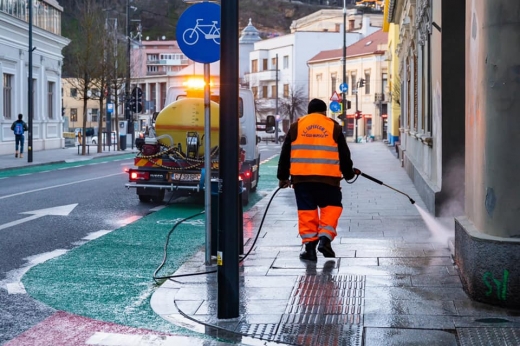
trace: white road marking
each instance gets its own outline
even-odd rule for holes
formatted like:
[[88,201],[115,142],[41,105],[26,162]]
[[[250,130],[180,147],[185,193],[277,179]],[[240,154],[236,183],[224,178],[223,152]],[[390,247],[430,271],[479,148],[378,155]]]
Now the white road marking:
[[158,206],[150,209],[149,211],[151,212],[155,212],[163,209],[167,206],[163,205],[162,206]]
[[17,193],[9,195],[4,196],[0,196],[0,200],[30,193],[42,191],[55,188],[67,186],[81,183],[95,180],[104,179],[108,177],[110,177],[122,174],[127,174],[124,172],[119,172],[121,173],[116,173],[97,177],[93,178],[85,179],[77,181],[61,184],[46,187],[27,191]]
[[29,214],[33,216],[31,216],[4,224],[0,225],[0,230],[15,226],[41,217],[51,215],[64,216],[68,216],[73,209],[79,204],[76,203],[74,204],[60,206],[49,208],[41,209],[32,211],[22,212],[19,214]]
[[96,239],[101,237],[113,231],[111,230],[101,230],[99,231],[90,233],[85,237],[81,239],[87,240],[87,241]]
[[69,250],[62,249],[58,249],[53,251],[25,258],[28,262],[20,268],[10,271],[6,273],[6,278],[0,282],[0,286],[4,286],[9,294],[27,294],[21,280],[23,276],[29,269],[36,265],[43,263],[48,260],[65,254]]

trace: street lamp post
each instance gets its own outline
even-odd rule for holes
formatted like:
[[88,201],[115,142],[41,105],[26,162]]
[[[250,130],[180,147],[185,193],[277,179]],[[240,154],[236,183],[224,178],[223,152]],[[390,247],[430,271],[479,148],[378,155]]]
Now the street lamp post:
[[[131,129],[133,134],[133,124],[130,103],[130,99],[131,97],[130,92],[131,74],[130,70],[131,68],[130,55],[131,50],[130,33],[130,0],[126,0],[126,29],[127,49],[126,53],[127,63],[126,77],[125,90],[125,118],[127,121],[128,130],[127,132],[128,134]],[[126,141],[126,133],[124,137]],[[133,141],[133,135],[132,136],[132,143]]]
[[[346,0],[343,0],[343,82],[344,86],[347,82],[346,77],[346,12]],[[343,128],[345,135],[347,132],[348,123],[347,125],[346,107],[347,102],[346,99],[346,94],[345,89],[343,89],[342,96],[342,108],[343,124]]]
[[28,147],[27,145],[28,162],[33,162],[33,125],[33,93],[32,72],[33,58],[32,54],[34,49],[33,48],[33,42],[32,38],[33,30],[33,8],[32,3],[27,7],[29,7],[28,12],[28,31],[29,29],[28,38],[29,39],[28,46]]

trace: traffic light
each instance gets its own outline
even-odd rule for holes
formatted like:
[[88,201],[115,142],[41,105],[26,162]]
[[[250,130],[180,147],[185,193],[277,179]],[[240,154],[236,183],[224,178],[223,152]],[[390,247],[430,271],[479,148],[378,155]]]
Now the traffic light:
[[351,109],[351,101],[347,100],[346,103],[346,109]]
[[143,109],[143,98],[142,100],[143,93],[141,88],[135,87],[134,88],[131,93],[130,104],[130,105],[132,112],[137,113],[141,113]]
[[359,81],[359,86],[360,88],[365,86],[365,79],[361,78]]
[[355,119],[358,120],[362,118],[361,111],[357,111],[355,115]]

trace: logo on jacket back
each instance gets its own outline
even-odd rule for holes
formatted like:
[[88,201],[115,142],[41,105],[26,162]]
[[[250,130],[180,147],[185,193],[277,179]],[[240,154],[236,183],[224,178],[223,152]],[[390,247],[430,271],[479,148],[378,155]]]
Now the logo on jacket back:
[[14,134],[17,135],[22,135],[24,132],[23,125],[24,124],[20,122],[16,122],[14,129]]
[[325,138],[329,136],[329,133],[326,128],[320,125],[313,124],[308,126],[303,130],[302,135],[302,136],[306,137],[317,138]]

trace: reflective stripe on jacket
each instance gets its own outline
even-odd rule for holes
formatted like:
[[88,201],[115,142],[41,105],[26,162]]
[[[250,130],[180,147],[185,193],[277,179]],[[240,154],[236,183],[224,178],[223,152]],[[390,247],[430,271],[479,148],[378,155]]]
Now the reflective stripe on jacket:
[[290,171],[290,176],[300,175],[304,176],[308,175],[327,176],[341,178],[342,175],[340,170],[338,146],[333,137],[335,121],[319,113],[315,113],[304,116],[298,120],[298,131],[297,138],[293,141],[291,146]]

